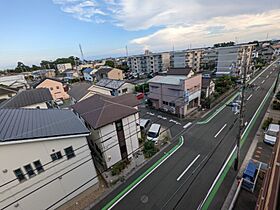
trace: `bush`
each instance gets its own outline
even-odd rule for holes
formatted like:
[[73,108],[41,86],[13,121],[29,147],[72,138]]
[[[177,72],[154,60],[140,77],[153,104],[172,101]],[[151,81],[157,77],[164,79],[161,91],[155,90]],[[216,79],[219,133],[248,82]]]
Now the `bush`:
[[280,91],[276,94],[276,97],[279,101],[280,99]]
[[273,120],[273,118],[267,118],[264,122],[262,126],[262,129],[265,130],[268,128],[269,124],[271,124]]
[[153,155],[159,150],[155,147],[154,142],[150,141],[147,141],[144,143],[144,147],[143,151],[145,158],[149,158],[153,156]]
[[143,89],[145,93],[148,92],[149,92],[149,85],[146,83],[141,85],[136,85],[135,88],[135,92],[143,92]]
[[272,106],[273,109],[276,110],[280,110],[280,102],[279,102],[275,100],[274,99]]
[[124,168],[125,170],[126,164],[126,163],[122,161],[117,163],[112,167],[112,168],[111,172],[112,176],[119,175]]

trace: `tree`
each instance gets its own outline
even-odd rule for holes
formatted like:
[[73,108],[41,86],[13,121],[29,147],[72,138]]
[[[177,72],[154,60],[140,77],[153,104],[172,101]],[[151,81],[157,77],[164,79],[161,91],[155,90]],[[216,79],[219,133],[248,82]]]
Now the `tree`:
[[26,65],[25,66],[23,62],[19,62],[18,61],[17,66],[15,69],[16,74],[17,73],[26,72],[30,71],[30,67]]
[[113,69],[115,66],[114,61],[110,60],[106,60],[105,65],[108,66],[112,67]]
[[229,42],[218,43],[214,44],[214,47],[223,47],[234,46],[235,43],[231,41]]

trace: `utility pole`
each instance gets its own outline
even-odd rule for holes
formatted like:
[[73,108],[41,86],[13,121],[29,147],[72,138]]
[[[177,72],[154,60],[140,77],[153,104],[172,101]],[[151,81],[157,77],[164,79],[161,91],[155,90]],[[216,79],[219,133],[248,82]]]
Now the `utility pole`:
[[82,62],[84,65],[84,55],[81,44],[79,44],[79,47],[82,58]]
[[247,50],[245,47],[244,52],[245,53],[243,62],[241,70],[242,68],[243,70],[242,74],[243,76],[243,81],[241,93],[241,99],[239,117],[239,127],[238,134],[236,140],[237,141],[236,144],[237,148],[236,153],[236,157],[234,166],[234,170],[237,171],[238,169],[240,157],[240,144],[243,130],[244,126],[244,122],[245,100],[246,79],[247,75]]

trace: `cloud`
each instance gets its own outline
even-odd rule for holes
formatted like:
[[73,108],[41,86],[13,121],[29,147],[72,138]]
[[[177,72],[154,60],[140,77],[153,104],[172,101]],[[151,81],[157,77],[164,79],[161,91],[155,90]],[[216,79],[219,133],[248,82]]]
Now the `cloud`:
[[62,11],[67,13],[72,14],[73,17],[82,21],[89,22],[91,22],[95,20],[97,23],[101,23],[106,22],[99,16],[106,16],[107,14],[99,8],[99,4],[96,1],[92,0],[53,0],[54,3],[60,5]]
[[214,17],[206,21],[202,21],[188,26],[180,25],[182,26],[168,26],[149,35],[141,37],[131,40],[131,44],[143,46],[152,46],[152,50],[160,50],[168,48],[170,49],[173,43],[176,47],[185,48],[190,44],[197,47],[201,47],[205,45],[211,45],[218,42],[228,41],[237,39],[240,42],[258,39],[264,39],[269,31],[269,37],[279,37],[280,27],[279,23],[280,21],[280,9],[273,10],[259,14],[251,14],[243,15]]

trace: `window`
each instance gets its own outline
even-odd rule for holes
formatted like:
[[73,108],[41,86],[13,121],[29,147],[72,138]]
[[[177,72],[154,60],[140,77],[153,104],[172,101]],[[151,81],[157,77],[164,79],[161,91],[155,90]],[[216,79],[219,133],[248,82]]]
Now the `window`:
[[71,158],[75,157],[75,154],[72,146],[71,146],[69,147],[68,147],[64,149],[67,159],[71,159]]
[[30,178],[34,176],[35,176],[34,170],[33,169],[31,165],[32,164],[27,164],[29,165],[25,165],[24,168],[29,177]]
[[50,87],[51,92],[53,89],[53,87]]
[[26,179],[21,169],[20,168],[15,170],[14,169],[14,173],[18,180],[21,182],[25,180],[26,180]]
[[56,89],[59,89],[59,86],[56,86]]
[[175,107],[175,103],[170,102],[169,105],[169,106],[174,107]]
[[62,159],[62,155],[60,151],[56,152],[50,155],[52,159],[52,161],[56,161],[57,160]]
[[126,93],[127,92],[127,88],[123,89],[122,88],[122,93]]
[[168,105],[168,102],[164,101],[163,102],[164,105]]
[[44,169],[40,161],[41,160],[38,160],[33,162],[34,166],[36,169],[38,173],[40,173],[44,171]]
[[123,130],[123,128],[122,121],[120,120],[118,121],[116,121],[116,127],[117,131],[119,131]]

